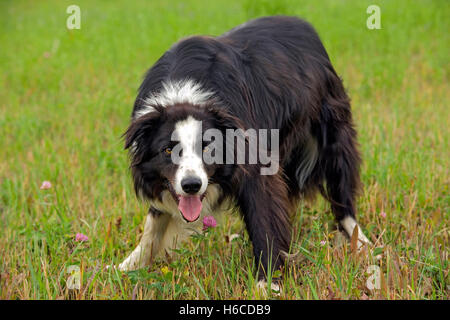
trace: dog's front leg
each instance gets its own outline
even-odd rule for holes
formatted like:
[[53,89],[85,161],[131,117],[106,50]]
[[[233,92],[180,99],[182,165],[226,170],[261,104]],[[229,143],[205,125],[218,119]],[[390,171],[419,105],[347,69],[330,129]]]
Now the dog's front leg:
[[257,174],[247,178],[243,178],[238,197],[238,204],[245,221],[248,232],[253,245],[253,249],[258,270],[258,276],[259,280],[266,280],[268,270],[274,271],[280,268],[284,261],[284,257],[281,251],[288,252],[291,239],[291,231],[287,187],[280,174],[272,175],[261,175]]
[[119,266],[119,270],[124,271],[130,271],[142,268],[150,265],[154,257],[157,255],[161,248],[161,243],[171,216],[167,214],[162,213],[152,208],[150,208],[148,215],[147,215],[143,234],[139,244],[134,250]]

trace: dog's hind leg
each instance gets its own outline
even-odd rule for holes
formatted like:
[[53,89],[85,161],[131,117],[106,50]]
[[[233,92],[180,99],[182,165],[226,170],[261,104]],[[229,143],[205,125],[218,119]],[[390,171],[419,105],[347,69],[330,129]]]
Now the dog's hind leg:
[[357,245],[358,249],[364,245],[365,244],[371,244],[371,241],[365,236],[355,218],[350,216],[347,216],[339,222],[341,226],[349,237],[352,237],[355,227],[358,227],[358,241]]
[[157,255],[161,248],[161,242],[163,238],[170,220],[171,218],[169,214],[162,213],[154,209],[150,208],[148,215],[147,215],[143,234],[139,244],[134,250],[119,266],[119,270],[124,271],[130,271],[142,268],[150,265],[154,257]]
[[335,107],[343,114],[336,115],[336,110],[331,111],[330,107],[325,103],[323,112],[328,114],[325,132],[323,132],[322,140],[324,143],[321,157],[320,164],[325,173],[326,185],[326,195],[331,204],[331,208],[334,215],[341,228],[351,238],[354,228],[358,225],[358,248],[365,244],[371,244],[357,223],[355,214],[356,210],[356,198],[360,184],[359,167],[361,162],[356,143],[356,132],[353,128],[350,113],[342,112],[343,108],[349,110],[349,105]]

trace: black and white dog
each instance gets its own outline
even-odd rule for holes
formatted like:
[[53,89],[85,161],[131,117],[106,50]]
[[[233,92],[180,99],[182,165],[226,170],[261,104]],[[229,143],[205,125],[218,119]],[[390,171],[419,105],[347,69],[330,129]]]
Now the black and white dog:
[[[231,209],[238,209],[245,221],[259,270],[260,280],[264,280],[267,270],[281,267],[289,251],[291,238],[291,219],[298,200],[319,191],[330,201],[332,210],[341,229],[351,236],[357,223],[355,219],[355,198],[360,183],[359,176],[360,157],[358,152],[349,99],[315,30],[306,22],[294,17],[277,16],[256,19],[239,26],[219,37],[195,36],[181,40],[166,52],[146,74],[135,102],[131,123],[125,135],[127,148],[130,153],[131,169],[137,194],[150,202],[150,207],[141,241],[137,247],[118,267],[122,270],[131,270],[148,266],[156,255],[172,247],[190,235],[193,229],[201,227],[202,217]],[[241,128],[240,132],[274,130],[278,133],[278,141],[266,141],[265,148],[271,150],[272,167],[279,169],[264,175],[260,169],[267,168],[267,163],[249,161],[251,148],[243,163],[224,160],[227,146],[222,143],[214,145],[216,162],[205,161],[203,154],[211,151],[212,139],[204,139],[208,130],[225,134]],[[359,231],[359,243],[369,243],[368,239]],[[244,148],[248,148],[250,135],[245,135]],[[177,162],[173,156],[177,148]],[[232,151],[233,157],[236,161],[236,151]]]

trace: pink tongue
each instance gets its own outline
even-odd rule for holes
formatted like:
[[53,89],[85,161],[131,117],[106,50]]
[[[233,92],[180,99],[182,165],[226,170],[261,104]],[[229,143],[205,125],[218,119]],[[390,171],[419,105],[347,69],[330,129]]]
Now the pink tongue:
[[197,220],[199,216],[202,209],[202,203],[200,199],[200,196],[180,196],[179,204],[178,207],[185,219],[189,221],[190,222]]

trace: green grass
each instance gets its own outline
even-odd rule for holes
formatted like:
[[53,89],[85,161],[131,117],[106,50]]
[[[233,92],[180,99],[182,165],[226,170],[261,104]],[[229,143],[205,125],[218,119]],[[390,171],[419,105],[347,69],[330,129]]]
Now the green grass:
[[[141,235],[146,208],[135,199],[121,136],[126,128],[136,92],[145,71],[174,41],[191,34],[217,35],[250,18],[274,13],[303,16],[316,27],[351,97],[364,163],[362,170],[364,190],[358,202],[358,219],[369,237],[385,248],[381,262],[350,252],[350,244],[337,245],[333,219],[327,204],[321,199],[314,204],[302,203],[296,215],[292,251],[300,251],[299,258],[285,266],[282,299],[449,299],[448,259],[449,227],[449,55],[450,6],[448,1],[233,1],[191,1],[182,2],[154,1],[28,1],[1,1],[0,6],[0,240],[0,299],[242,299],[263,297],[256,291],[250,243],[238,216],[224,217],[217,228],[186,243],[167,261],[161,259],[149,269],[126,273],[102,269],[106,264],[119,263],[136,245]],[[74,2],[81,7],[81,30],[66,30],[66,7]],[[372,3],[381,7],[382,30],[368,30],[366,9]],[[382,274],[381,289],[367,290],[368,265],[380,265]],[[69,290],[67,268],[72,265],[81,267],[81,290]],[[89,236],[87,243],[74,242],[74,237],[79,231]],[[38,189],[43,180],[50,180],[54,186],[48,190]],[[235,233],[242,235],[230,243],[227,236]]]

